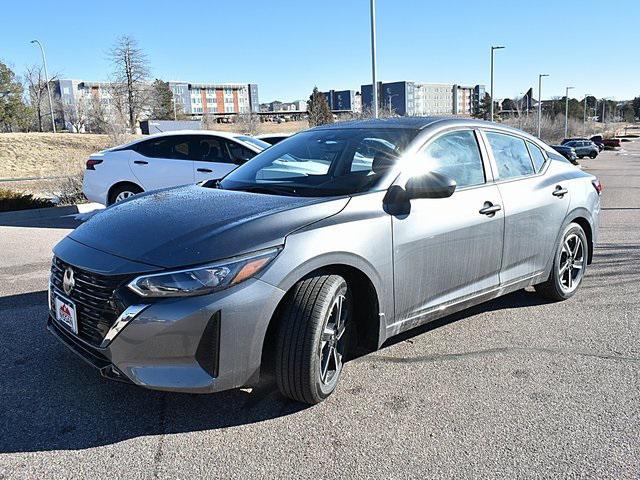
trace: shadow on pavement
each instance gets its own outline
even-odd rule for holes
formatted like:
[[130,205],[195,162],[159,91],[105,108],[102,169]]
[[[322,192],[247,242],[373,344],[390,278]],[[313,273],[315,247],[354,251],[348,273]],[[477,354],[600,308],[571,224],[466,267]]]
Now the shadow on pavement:
[[3,218],[0,214],[0,227],[12,227],[35,228],[69,229],[76,229],[82,222],[74,218],[75,214],[68,216],[63,216],[51,218],[43,218],[36,217],[19,220],[15,220],[10,218]]
[[0,337],[0,367],[3,373],[0,377],[0,453],[78,449],[82,449],[115,443],[135,437],[215,429],[258,422],[295,413],[306,407],[281,397],[274,386],[269,385],[252,391],[238,390],[209,395],[177,394],[151,391],[101,378],[96,371],[78,358],[45,330],[47,291],[0,297],[0,327],[4,333]]
[[444,317],[402,333],[389,339],[383,344],[382,348],[386,348],[452,323],[485,312],[507,309],[528,307],[547,304],[551,302],[531,291],[520,290],[492,300],[491,300]]

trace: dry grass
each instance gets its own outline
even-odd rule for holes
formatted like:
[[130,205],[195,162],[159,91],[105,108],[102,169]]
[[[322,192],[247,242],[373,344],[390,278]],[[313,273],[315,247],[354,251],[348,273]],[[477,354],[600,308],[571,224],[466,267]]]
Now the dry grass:
[[[589,122],[585,125],[582,121],[578,121],[570,118],[568,126],[568,138],[579,137],[584,137],[588,138],[594,135],[598,134],[602,135],[606,138],[615,136],[619,132],[624,130],[625,123],[607,123],[604,127],[601,123],[595,122]],[[558,144],[564,139],[564,116],[560,115],[553,119],[546,117],[542,117],[541,139],[549,144]],[[506,125],[523,130],[537,137],[537,117],[534,113],[529,116],[524,116],[505,119],[502,121]]]
[[84,164],[90,154],[111,146],[107,135],[84,134],[19,133],[5,133],[0,135],[0,179],[7,178],[13,178],[63,176],[82,170]]

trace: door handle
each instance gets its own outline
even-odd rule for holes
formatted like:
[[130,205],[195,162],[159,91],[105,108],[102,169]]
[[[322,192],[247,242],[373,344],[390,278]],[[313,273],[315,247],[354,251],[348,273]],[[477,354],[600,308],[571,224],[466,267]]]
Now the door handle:
[[564,188],[559,185],[558,185],[551,195],[553,195],[557,197],[562,197],[566,194],[568,193],[568,189]]
[[485,201],[483,208],[479,210],[480,215],[481,214],[486,215],[491,217],[495,215],[495,213],[501,210],[501,206],[499,205],[495,205],[488,201],[486,203]]
[[149,163],[146,161],[141,160],[138,160],[134,161],[134,164],[142,165],[146,165]]
[[197,170],[198,172],[207,173],[212,173],[213,171],[213,170],[205,168],[198,168]]

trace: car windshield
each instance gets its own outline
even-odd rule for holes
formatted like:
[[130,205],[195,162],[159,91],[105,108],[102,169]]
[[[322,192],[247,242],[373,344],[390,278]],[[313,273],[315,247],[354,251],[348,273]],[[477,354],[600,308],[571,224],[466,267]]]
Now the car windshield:
[[280,142],[261,153],[225,177],[219,184],[219,188],[285,195],[320,196],[346,195],[373,189],[417,134],[418,130],[408,129],[379,129],[346,128],[338,129],[312,130],[300,133]]
[[272,146],[268,143],[259,139],[246,135],[240,135],[235,137],[237,139],[246,143],[249,143],[260,148],[262,150],[263,150]]

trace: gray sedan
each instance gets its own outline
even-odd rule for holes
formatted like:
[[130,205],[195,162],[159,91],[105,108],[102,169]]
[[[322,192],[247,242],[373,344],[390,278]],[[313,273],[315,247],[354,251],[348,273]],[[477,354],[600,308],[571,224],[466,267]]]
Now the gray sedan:
[[266,374],[274,377],[282,394],[310,405],[326,399],[336,388],[346,361],[355,354],[377,349],[390,337],[448,314],[528,286],[551,300],[564,300],[575,294],[591,261],[597,236],[600,185],[595,177],[578,169],[548,146],[523,132],[491,123],[463,119],[401,118],[338,123],[301,132],[271,147],[220,181],[144,193],[106,209],[71,233],[55,247],[50,284],[48,329],[64,343],[107,377],[153,389],[203,393],[254,385]]

